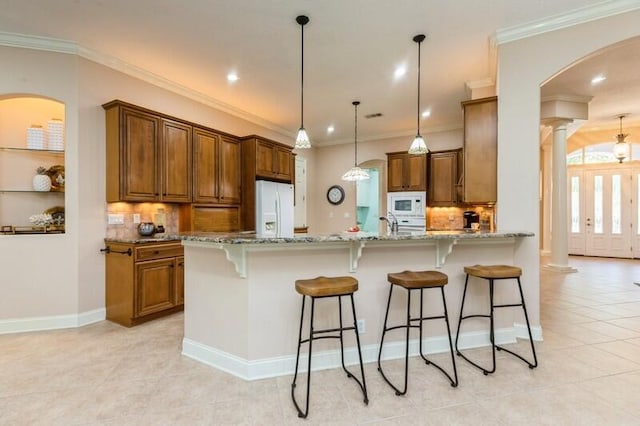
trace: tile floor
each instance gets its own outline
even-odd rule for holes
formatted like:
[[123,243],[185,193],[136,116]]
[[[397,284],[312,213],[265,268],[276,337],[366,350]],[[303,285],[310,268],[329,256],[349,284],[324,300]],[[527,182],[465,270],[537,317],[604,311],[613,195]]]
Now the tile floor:
[[[571,262],[580,272],[565,275],[541,271],[541,319],[545,341],[537,343],[540,366],[533,371],[507,354],[499,355],[497,373],[486,377],[459,358],[460,386],[454,390],[438,372],[413,359],[410,365],[409,393],[398,398],[382,380],[373,363],[365,365],[370,404],[364,407],[359,389],[339,369],[313,373],[310,415],[307,420],[298,419],[290,398],[290,377],[247,382],[180,356],[182,315],[178,314],[130,329],[104,322],[77,329],[0,336],[0,425],[205,425],[232,424],[285,425],[289,424],[480,425],[554,424],[561,425],[640,425],[640,287],[632,283],[640,279],[640,261],[573,257]],[[398,361],[386,363],[390,375],[400,378],[402,367]],[[489,351],[475,350],[474,356],[487,358]],[[527,350],[527,342],[519,342],[516,349]],[[433,357],[448,365],[446,355]]]

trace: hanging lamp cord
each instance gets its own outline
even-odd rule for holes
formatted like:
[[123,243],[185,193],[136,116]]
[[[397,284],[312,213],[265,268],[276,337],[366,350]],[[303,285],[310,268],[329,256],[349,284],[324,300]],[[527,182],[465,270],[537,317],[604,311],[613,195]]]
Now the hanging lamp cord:
[[354,112],[355,118],[355,137],[354,141],[355,149],[354,163],[354,167],[357,167],[357,137],[358,123],[358,119],[357,110],[359,102],[354,102],[355,109],[354,107],[355,113]]
[[301,24],[301,121],[301,128],[304,128],[303,120],[304,104],[304,24]]
[[418,82],[417,105],[417,136],[420,136],[420,92],[421,70],[421,41],[418,41]]

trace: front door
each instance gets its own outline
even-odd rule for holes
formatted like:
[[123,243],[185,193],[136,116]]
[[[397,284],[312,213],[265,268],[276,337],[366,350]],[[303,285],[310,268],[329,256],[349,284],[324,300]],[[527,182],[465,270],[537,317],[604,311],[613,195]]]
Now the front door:
[[632,174],[630,168],[611,168],[605,169],[582,170],[582,180],[578,172],[571,173],[569,177],[569,194],[570,228],[569,248],[570,254],[583,254],[589,256],[600,256],[630,258],[633,256],[632,243],[632,236],[634,235],[633,216]]

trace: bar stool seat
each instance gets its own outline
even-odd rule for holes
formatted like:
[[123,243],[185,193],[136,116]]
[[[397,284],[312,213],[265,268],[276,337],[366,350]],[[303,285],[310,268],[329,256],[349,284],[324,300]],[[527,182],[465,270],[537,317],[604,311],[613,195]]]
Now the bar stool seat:
[[[464,271],[466,276],[455,342],[456,354],[462,357],[471,364],[479,369],[486,375],[493,373],[496,369],[496,364],[495,351],[504,351],[524,361],[531,369],[536,368],[538,364],[529,321],[522,289],[520,278],[522,274],[521,268],[509,265],[474,265],[464,267]],[[503,308],[506,307],[522,307],[527,327],[533,358],[533,364],[520,355],[512,351],[500,346],[495,343],[494,317],[494,312],[495,308]],[[469,318],[490,318],[490,340],[492,348],[492,365],[489,370],[472,361],[466,356],[462,354],[458,348],[458,343],[462,322]],[[488,280],[489,287],[490,314],[483,314],[463,315],[466,294],[470,276]],[[504,304],[494,305],[494,280],[516,279],[520,296],[520,303]]]
[[[442,372],[449,380],[454,388],[458,385],[458,380],[452,341],[448,318],[444,287],[448,282],[448,276],[438,271],[404,271],[397,273],[389,273],[386,278],[390,284],[389,294],[378,357],[378,370],[384,379],[395,391],[397,395],[403,395],[407,393],[408,371],[409,337],[411,328],[419,328],[419,352],[421,357],[427,365],[431,364]],[[451,354],[451,358],[454,378],[440,366],[426,358],[422,349],[422,333],[424,320],[444,319],[446,324],[447,332]],[[397,329],[406,329],[404,386],[402,390],[395,386],[384,374],[381,363],[381,358],[386,332]],[[407,297],[406,320],[405,324],[387,327],[388,315],[394,286],[405,288],[408,292]],[[424,317],[423,312],[423,289],[439,288],[441,292],[444,314],[439,316]],[[413,319],[410,312],[411,300],[411,293],[415,290],[420,290],[420,310],[419,317]],[[415,326],[412,322],[418,322]]]
[[313,279],[297,280],[295,282],[295,289],[299,294],[314,297],[335,296],[351,294],[358,290],[358,282],[355,278],[346,276],[328,278],[328,277],[321,276]]
[[476,265],[472,266],[468,266],[464,267],[465,274],[481,278],[490,279],[504,279],[520,277],[522,273],[521,268],[515,266],[505,265]]
[[[368,405],[368,397],[362,359],[359,336],[357,329],[357,319],[353,295],[358,289],[358,282],[355,278],[348,276],[330,277],[321,276],[311,279],[295,280],[295,290],[302,295],[302,303],[295,371],[291,389],[291,396],[299,417],[306,418],[309,411],[310,379],[311,375],[312,346],[314,340],[323,339],[340,339],[342,369],[346,372],[348,378],[353,378],[361,388],[364,398],[364,403]],[[315,299],[338,297],[339,328],[314,329],[314,317]],[[295,390],[299,364],[300,350],[303,343],[309,343],[307,375],[306,404],[305,411],[302,411],[295,397]],[[352,330],[355,332],[361,375],[361,381],[348,371],[344,362],[344,351],[343,332]],[[346,296],[350,297],[353,319],[353,326],[343,327],[341,298]],[[308,339],[302,339],[302,334],[306,297],[311,297],[311,309],[309,325],[309,335]]]

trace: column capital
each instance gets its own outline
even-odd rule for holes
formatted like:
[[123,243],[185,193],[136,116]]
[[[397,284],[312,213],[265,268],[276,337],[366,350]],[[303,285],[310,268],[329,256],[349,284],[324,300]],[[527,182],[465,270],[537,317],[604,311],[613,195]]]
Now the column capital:
[[552,127],[554,131],[562,127],[566,130],[566,128],[568,124],[573,122],[573,119],[563,118],[554,117],[552,118],[547,118],[543,120],[542,121],[543,124],[547,126]]

